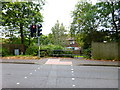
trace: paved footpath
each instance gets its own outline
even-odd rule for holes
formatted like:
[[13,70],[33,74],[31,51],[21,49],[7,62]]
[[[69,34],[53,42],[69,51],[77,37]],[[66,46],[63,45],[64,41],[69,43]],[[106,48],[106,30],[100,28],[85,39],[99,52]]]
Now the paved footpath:
[[[98,60],[100,61],[94,60],[88,60],[82,59],[68,58],[42,58],[38,60],[20,60],[10,59],[6,59],[0,60],[1,63],[9,63],[24,64],[46,64],[44,63],[49,64],[53,63],[52,64],[54,63],[55,64],[60,64],[58,65],[62,64],[66,65],[67,64],[71,65],[72,64],[76,66],[120,66],[120,62],[116,61],[102,61]],[[58,62],[59,61],[61,62]]]
[[[2,87],[5,88],[118,88],[118,68],[120,67],[113,67],[95,66],[82,66],[78,65],[67,59],[68,60],[54,58],[48,59],[40,60],[36,63],[38,64],[19,64],[3,63],[2,66]],[[74,64],[76,65],[73,65]]]

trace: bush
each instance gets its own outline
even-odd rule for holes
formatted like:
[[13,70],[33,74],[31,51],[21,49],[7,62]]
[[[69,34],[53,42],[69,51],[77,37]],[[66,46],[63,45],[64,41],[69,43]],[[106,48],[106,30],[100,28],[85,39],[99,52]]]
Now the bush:
[[2,56],[6,56],[11,55],[10,51],[9,50],[5,48],[0,48],[1,49],[0,52],[0,53]]
[[[60,50],[65,49],[61,46],[57,45],[41,45],[40,48],[40,56],[48,56],[52,54],[53,54],[53,50]],[[26,54],[27,55],[31,55],[36,56],[38,53],[38,48],[39,50],[38,46],[33,45],[35,46],[32,45],[30,46],[26,49],[25,55]]]
[[[40,55],[41,57],[50,56],[54,56],[55,53],[57,56],[66,56],[66,57],[71,56],[67,54],[72,54],[72,52],[70,51],[65,50],[67,51],[63,51],[66,49],[64,47],[57,45],[41,45],[40,48]],[[35,56],[38,55],[38,46],[32,46],[28,47],[25,54],[27,55],[31,55]],[[66,54],[67,55],[62,55],[62,54]],[[58,54],[59,55],[57,55],[57,54]]]
[[57,45],[44,45],[40,46],[40,49],[43,50],[60,50],[65,49],[61,46]]
[[55,52],[55,54],[58,53],[54,50],[61,50],[65,49],[61,46],[57,45],[44,45],[40,47],[42,57],[43,56],[50,56],[54,54]]
[[83,52],[85,58],[89,58],[90,60],[91,56],[91,48],[86,48],[88,49],[84,49]]
[[38,52],[38,46],[34,46],[36,45],[32,46],[33,45],[30,46],[26,49],[25,55],[26,54],[27,55],[31,55],[36,56]]
[[40,50],[40,55],[41,57],[48,56],[49,51],[48,53],[47,50]]

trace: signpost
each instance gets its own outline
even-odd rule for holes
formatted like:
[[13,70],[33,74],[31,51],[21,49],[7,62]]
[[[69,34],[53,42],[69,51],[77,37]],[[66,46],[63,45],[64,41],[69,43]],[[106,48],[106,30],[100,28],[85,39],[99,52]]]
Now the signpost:
[[39,46],[38,51],[38,57],[40,57],[40,36],[42,35],[41,31],[42,31],[41,27],[42,27],[41,23],[40,25],[31,25],[30,29],[31,33],[31,37],[37,37],[38,39],[38,48]]

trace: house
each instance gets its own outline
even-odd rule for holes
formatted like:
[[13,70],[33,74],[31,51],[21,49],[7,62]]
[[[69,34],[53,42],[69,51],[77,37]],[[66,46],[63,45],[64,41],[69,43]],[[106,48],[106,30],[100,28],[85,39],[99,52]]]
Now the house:
[[69,44],[65,47],[70,49],[73,50],[80,50],[81,49],[73,38],[68,38],[70,39],[67,39],[69,43]]

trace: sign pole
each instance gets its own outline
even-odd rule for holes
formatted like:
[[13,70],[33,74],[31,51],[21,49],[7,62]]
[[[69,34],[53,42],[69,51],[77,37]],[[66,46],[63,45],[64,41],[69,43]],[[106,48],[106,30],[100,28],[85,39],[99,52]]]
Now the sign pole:
[[37,34],[36,35],[38,38],[38,48],[39,46],[38,51],[38,58],[40,58],[40,36],[38,34],[38,24],[36,30],[37,28]]
[[38,48],[39,46],[38,52],[38,56],[40,59],[40,36],[38,36]]

